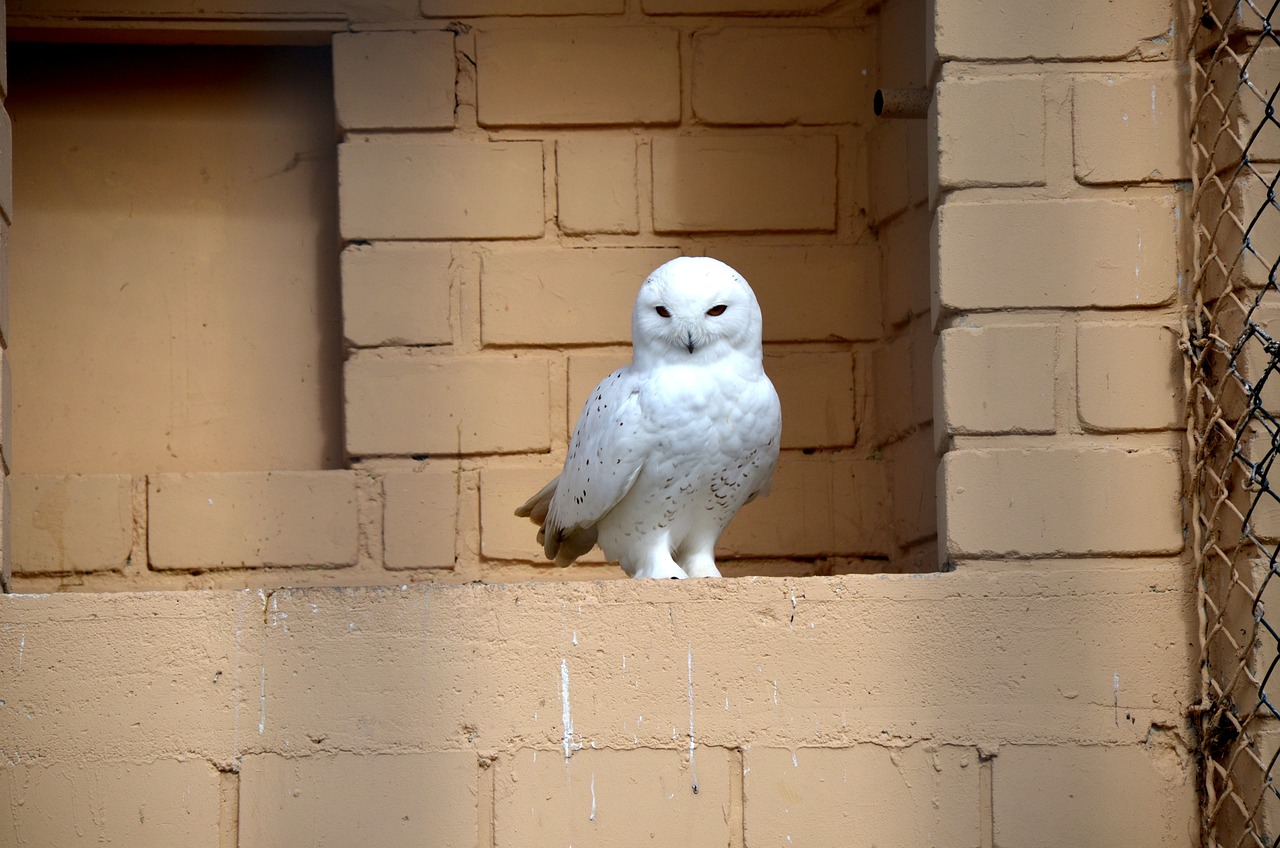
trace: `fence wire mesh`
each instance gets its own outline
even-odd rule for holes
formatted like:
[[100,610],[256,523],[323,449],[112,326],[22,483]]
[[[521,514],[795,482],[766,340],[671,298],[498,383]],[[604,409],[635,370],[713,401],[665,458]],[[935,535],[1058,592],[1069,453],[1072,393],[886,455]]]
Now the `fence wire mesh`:
[[1272,23],[1280,23],[1280,0],[1267,5],[1244,0],[1188,0],[1188,40],[1192,94],[1190,114],[1192,173],[1190,284],[1184,342],[1187,365],[1190,542],[1197,571],[1201,650],[1201,699],[1196,709],[1202,761],[1203,842],[1207,846],[1280,846],[1280,550],[1280,357],[1280,121],[1275,110],[1280,78],[1280,39]]

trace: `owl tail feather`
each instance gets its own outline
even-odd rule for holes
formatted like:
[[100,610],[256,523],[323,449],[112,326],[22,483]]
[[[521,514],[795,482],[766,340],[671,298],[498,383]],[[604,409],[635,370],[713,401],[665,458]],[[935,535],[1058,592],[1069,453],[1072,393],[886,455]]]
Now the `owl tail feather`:
[[594,525],[569,529],[553,527],[549,536],[547,519],[560,477],[556,477],[514,511],[517,517],[526,517],[539,526],[537,541],[543,547],[546,557],[561,567],[567,567],[594,547],[597,539],[597,532]]

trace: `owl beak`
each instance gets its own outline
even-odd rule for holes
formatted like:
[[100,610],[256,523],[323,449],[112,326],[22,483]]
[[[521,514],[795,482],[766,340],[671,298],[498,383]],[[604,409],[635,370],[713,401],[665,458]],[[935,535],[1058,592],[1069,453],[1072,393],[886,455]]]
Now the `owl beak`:
[[694,354],[696,347],[692,332],[686,333],[685,345],[689,353]]

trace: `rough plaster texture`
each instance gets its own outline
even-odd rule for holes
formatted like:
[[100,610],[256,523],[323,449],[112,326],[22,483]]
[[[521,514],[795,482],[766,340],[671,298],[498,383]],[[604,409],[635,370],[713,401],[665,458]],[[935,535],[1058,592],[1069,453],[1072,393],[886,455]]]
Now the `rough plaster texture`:
[[[1068,564],[914,577],[865,577],[458,587],[23,596],[0,597],[0,806],[15,813],[4,826],[10,845],[54,844],[56,834],[98,815],[103,833],[138,844],[217,844],[210,831],[234,814],[240,845],[314,844],[320,833],[382,844],[526,845],[617,844],[653,839],[669,844],[790,844],[977,845],[992,826],[1013,845],[1055,816],[1089,844],[1186,845],[1194,816],[1193,767],[1182,736],[1194,655],[1190,587],[1176,561],[1104,569]],[[1125,797],[1145,799],[1136,816],[1094,815]],[[157,667],[155,645],[169,646]]]

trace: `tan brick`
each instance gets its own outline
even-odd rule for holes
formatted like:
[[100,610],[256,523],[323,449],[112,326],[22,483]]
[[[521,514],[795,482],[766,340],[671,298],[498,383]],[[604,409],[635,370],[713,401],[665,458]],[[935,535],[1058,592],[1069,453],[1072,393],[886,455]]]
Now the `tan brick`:
[[148,482],[148,539],[151,567],[161,569],[180,569],[281,566],[346,566],[356,564],[358,539],[355,473],[336,470],[309,472],[251,472],[164,474],[152,475]]
[[679,250],[664,248],[589,248],[532,247],[494,250],[484,256],[481,283],[481,336],[486,345],[518,344],[631,343],[631,311],[639,288],[651,272],[660,265],[680,255]]
[[1081,183],[1136,182],[1150,180],[1170,181],[1189,178],[1189,160],[1184,151],[1186,134],[1182,122],[1186,80],[1168,73],[1159,75],[1095,75],[1078,77],[1073,84],[1073,119],[1075,175]]
[[851,447],[855,439],[853,356],[848,352],[812,352],[790,351],[783,353],[768,353],[765,358],[765,368],[779,394],[783,411],[782,448]]
[[923,203],[929,198],[929,175],[935,158],[930,152],[926,121],[890,120],[874,124],[867,135],[867,153],[869,161],[869,211],[873,221],[881,222],[904,211],[913,205]]
[[727,528],[718,548],[720,556],[818,556],[830,554],[883,555],[892,547],[892,528],[884,519],[884,504],[888,502],[887,470],[885,462],[864,459],[844,453],[805,455],[786,451],[774,473],[771,493],[744,507]]
[[729,125],[831,124],[857,122],[871,118],[872,89],[867,64],[871,54],[869,33],[859,29],[821,29],[734,27],[693,34],[692,104],[695,116],[703,123]]
[[5,151],[0,157],[0,213],[7,222],[13,222],[13,133],[11,117],[4,108],[0,105],[0,151]]
[[201,848],[219,848],[219,774],[211,764],[199,758],[182,761],[153,761],[142,764],[110,763],[0,764],[0,803],[7,812],[2,841],[11,846],[67,846],[91,843],[156,848],[179,845]]
[[128,561],[132,545],[132,477],[124,475],[13,475],[10,480],[15,506],[11,528],[15,566],[19,573],[74,572],[122,568]]
[[693,137],[656,137],[651,141],[653,184],[654,228],[660,232],[735,231],[834,231],[836,222],[836,139],[832,136],[697,136]]
[[954,747],[926,749],[922,744],[900,749],[864,743],[851,748],[803,748],[788,750],[750,746],[744,754],[744,821],[746,844],[812,846],[831,844],[833,834],[842,834],[851,845],[977,845],[979,841],[979,766],[973,750]]
[[1071,3],[1034,2],[1011,6],[999,0],[936,0],[931,31],[935,33],[935,52],[941,58],[1002,59],[1033,57],[1041,59],[1074,58],[1121,58],[1138,48],[1144,41],[1171,37],[1173,12],[1170,4],[1141,2],[1118,5],[1106,0],[1081,0]]
[[[1271,265],[1280,254],[1280,215],[1268,199],[1268,193],[1277,182],[1277,172],[1272,168],[1259,168],[1240,174],[1235,183],[1232,202],[1239,204],[1236,208],[1249,211],[1243,222],[1243,229],[1236,226],[1231,217],[1218,224],[1220,240],[1219,254],[1223,257],[1240,255],[1239,267],[1243,283],[1257,287],[1267,286],[1272,270]],[[1216,219],[1221,210],[1221,194],[1212,199],[1219,204],[1208,212]],[[1246,234],[1251,250],[1242,250]],[[1252,215],[1259,210],[1265,211],[1255,219]]]
[[[1280,78],[1280,46],[1264,37],[1249,62],[1248,75],[1257,93],[1242,91],[1237,109],[1240,119],[1240,125],[1237,131],[1242,139],[1248,140],[1257,132],[1257,137],[1250,144],[1250,158],[1252,162],[1280,160],[1280,141],[1266,128],[1273,119],[1267,116],[1268,106],[1275,89],[1275,81]],[[1233,63],[1223,62],[1220,71],[1228,76],[1223,82],[1233,88],[1236,84]],[[1234,145],[1222,143],[1220,148],[1230,151]]]
[[949,554],[957,557],[1060,554],[1175,554],[1183,549],[1180,508],[1181,466],[1174,450],[1048,447],[1036,449],[958,450],[944,454],[940,474],[940,532]]
[[[1154,734],[1149,745],[1103,746],[1003,746],[993,762],[994,844],[1044,848],[1061,845],[1123,845],[1138,848],[1187,844],[1200,829],[1195,786],[1178,762],[1188,755],[1161,744],[1157,737],[1171,733]],[[1121,711],[1127,701],[1121,680]]]
[[537,141],[491,142],[446,140],[412,135],[396,135],[348,141],[339,146],[340,233],[347,240],[402,239],[532,238],[544,233],[543,176],[543,145]]
[[1179,428],[1185,423],[1180,399],[1183,380],[1182,356],[1177,348],[1180,331],[1168,325],[1107,322],[1086,322],[1079,325],[1077,335],[1077,390],[1080,421],[1089,430],[1149,430]]
[[[892,492],[892,514],[897,544],[904,547],[935,536],[938,528],[936,483],[939,460],[935,451],[932,427],[923,427],[904,439],[884,449],[884,460],[889,469]],[[936,553],[929,567],[937,563]]]
[[621,14],[624,10],[626,0],[421,0],[420,6],[421,14],[427,17],[464,17],[497,15],[506,16],[536,15],[540,16],[590,14]]
[[1045,181],[1045,99],[1043,78],[1039,75],[1021,76],[975,76],[963,75],[946,79],[936,87],[937,181],[940,188],[949,189],[983,185],[1043,185]]
[[933,250],[930,234],[930,212],[922,206],[894,220],[879,230],[879,238],[883,246],[881,273],[881,284],[884,295],[884,318],[886,323],[892,326],[900,325],[915,316],[929,314],[931,301],[930,256]]
[[641,7],[646,14],[706,14],[815,12],[826,8],[830,5],[822,0],[642,0]]
[[938,265],[937,292],[942,311],[1020,307],[1043,308],[1136,307],[1164,303],[1173,298],[1177,267],[1176,224],[1171,203],[1155,200],[1053,200],[1012,202],[947,203],[937,211]]
[[450,32],[414,31],[410,32],[378,32],[340,33],[333,38],[334,97],[339,125],[347,130],[362,129],[453,128],[455,121],[455,78],[454,35]]
[[10,485],[10,475],[5,475],[0,481],[0,592],[11,592],[13,567],[12,500]]
[[637,155],[635,137],[580,137],[560,139],[556,142],[558,211],[559,228],[570,234],[609,233],[636,233],[639,229],[637,198]]
[[761,306],[764,322],[763,333],[766,341],[871,340],[880,338],[882,331],[880,296],[877,271],[879,264],[878,250],[870,246],[762,246],[724,243],[708,245],[707,253],[731,265],[749,281]]
[[384,516],[383,531],[384,565],[390,569],[434,568],[452,568],[455,562],[458,525],[458,478],[456,469],[433,464],[413,471],[395,471],[387,473],[382,479]]
[[579,750],[567,762],[561,751],[519,750],[498,760],[494,780],[494,848],[558,848],[570,844],[583,847],[645,844],[660,845],[724,845],[730,842],[729,811],[732,759],[725,748],[696,747],[692,769],[683,751],[640,748],[632,750]]
[[932,8],[913,0],[886,0],[879,8],[874,30],[877,65],[877,77],[883,85],[890,87],[925,85],[927,70],[924,39],[917,37],[922,32],[928,32],[932,25]]
[[549,371],[546,359],[505,356],[464,358],[432,357],[386,357],[357,353],[346,364],[346,414],[348,451],[354,455],[397,455],[524,452],[550,448]]
[[873,356],[873,365],[878,424],[877,434],[882,437],[902,432],[932,419],[934,402],[933,357],[937,342],[927,319],[921,317],[914,320],[902,334],[888,344],[875,350]]
[[407,345],[437,345],[450,343],[450,292],[453,274],[452,250],[448,245],[384,243],[350,245],[342,252],[341,262],[344,336],[352,346]]
[[288,758],[273,754],[246,755],[240,772],[239,843],[240,848],[273,848],[288,845],[375,845],[393,848],[416,846],[475,846],[478,829],[477,800],[478,763],[473,752],[434,752],[405,754],[367,754],[345,753]]
[[941,332],[937,368],[941,388],[939,410],[942,425],[950,433],[991,433],[1010,432],[1049,433],[1055,431],[1055,371],[1058,342],[1058,328],[1049,324],[956,327]]
[[[481,470],[481,553],[484,558],[500,560],[521,560],[546,564],[543,548],[536,541],[537,528],[527,519],[515,517],[513,510],[560,473],[561,464],[547,462],[536,465],[530,464],[491,466]],[[579,560],[579,563],[605,563],[604,555],[596,548]]]
[[588,28],[574,27],[482,31],[477,34],[477,86],[478,121],[484,126],[534,125],[587,125],[676,123],[680,116],[680,62],[677,30],[664,28]]
[[[13,408],[12,393],[13,383],[11,365],[11,357],[8,350],[0,349],[0,465],[7,474],[13,467]],[[0,279],[0,287],[6,286],[8,281]],[[0,244],[0,252],[6,248]]]

